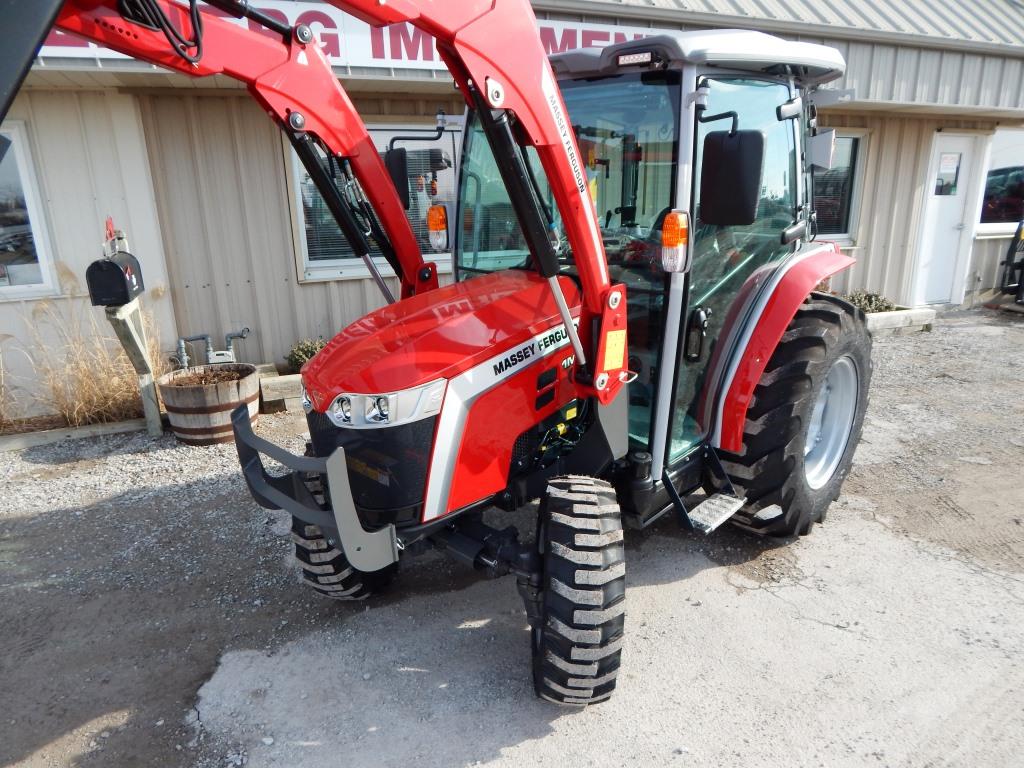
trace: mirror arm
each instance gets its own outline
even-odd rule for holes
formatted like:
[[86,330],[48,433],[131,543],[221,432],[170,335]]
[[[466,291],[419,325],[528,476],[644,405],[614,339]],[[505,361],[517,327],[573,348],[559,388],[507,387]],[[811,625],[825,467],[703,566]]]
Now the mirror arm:
[[781,244],[786,245],[803,238],[807,233],[807,220],[800,220],[783,230],[781,236]]
[[702,113],[707,109],[699,104],[697,108],[698,112],[697,119],[699,123],[709,123],[728,118],[731,118],[733,124],[729,135],[735,135],[738,130],[738,114],[734,111],[730,111],[707,116]]
[[428,142],[440,140],[444,133],[447,124],[446,119],[447,115],[443,109],[439,109],[437,113],[437,123],[434,135],[395,135],[389,142],[388,147],[388,151],[393,150],[397,142]]

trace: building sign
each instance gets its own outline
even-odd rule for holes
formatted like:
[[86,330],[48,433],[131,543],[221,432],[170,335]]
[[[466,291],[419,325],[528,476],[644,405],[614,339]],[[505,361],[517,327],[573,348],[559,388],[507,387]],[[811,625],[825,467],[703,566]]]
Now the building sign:
[[[437,52],[433,37],[408,23],[379,28],[372,27],[329,4],[314,2],[288,2],[281,0],[264,0],[252,3],[254,7],[288,24],[307,24],[319,38],[322,48],[333,66],[343,67],[411,68],[429,70],[447,70]],[[643,37],[657,32],[647,28],[584,23],[540,20],[539,26],[540,35],[547,54],[588,47],[598,47]],[[53,31],[47,39],[40,53],[43,58],[127,59],[128,57],[68,34]],[[212,7],[204,7],[204,12],[224,17],[231,22],[259,31],[264,29],[251,21],[236,19]]]

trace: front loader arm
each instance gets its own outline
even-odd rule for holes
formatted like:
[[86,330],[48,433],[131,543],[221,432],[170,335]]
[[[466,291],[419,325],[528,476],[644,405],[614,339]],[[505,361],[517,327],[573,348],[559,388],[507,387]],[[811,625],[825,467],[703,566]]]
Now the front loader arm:
[[[194,77],[222,74],[244,83],[254,98],[287,132],[313,134],[334,154],[348,159],[366,197],[372,205],[393,245],[396,271],[401,276],[403,297],[437,286],[436,268],[422,260],[419,246],[390,177],[358,113],[332,71],[314,36],[301,40],[288,29],[288,39],[239,26],[211,8],[203,7],[203,56],[193,65],[174,52],[162,32],[126,21],[117,10],[117,0],[66,0],[54,26],[132,57]],[[189,29],[188,8],[166,0],[159,1],[170,19],[180,28]]]

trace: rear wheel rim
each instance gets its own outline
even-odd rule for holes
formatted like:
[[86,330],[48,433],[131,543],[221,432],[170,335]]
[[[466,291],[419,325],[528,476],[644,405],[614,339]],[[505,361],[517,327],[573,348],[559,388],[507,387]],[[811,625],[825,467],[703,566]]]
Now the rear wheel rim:
[[833,478],[845,454],[856,416],[859,388],[859,374],[856,364],[850,355],[837,358],[830,368],[812,409],[804,446],[804,468],[806,480],[810,488],[816,490],[822,488]]

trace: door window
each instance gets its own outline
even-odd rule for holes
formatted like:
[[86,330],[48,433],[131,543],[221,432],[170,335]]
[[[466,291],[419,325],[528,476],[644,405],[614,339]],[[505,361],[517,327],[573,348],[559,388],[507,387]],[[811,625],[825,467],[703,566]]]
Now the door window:
[[955,196],[957,192],[962,154],[954,152],[942,152],[939,158],[939,165],[934,194],[940,196]]
[[793,251],[794,244],[781,245],[781,233],[796,220],[796,194],[797,168],[794,124],[789,120],[778,121],[776,108],[790,99],[789,87],[779,82],[732,78],[705,78],[709,93],[705,116],[736,112],[738,131],[758,130],[764,135],[765,155],[757,213],[753,224],[740,226],[722,226],[703,224],[700,219],[700,181],[702,173],[716,173],[716,168],[702,168],[702,151],[705,139],[710,132],[730,129],[730,120],[697,123],[694,166],[695,222],[692,242],[693,258],[689,281],[687,320],[701,309],[710,313],[704,348],[698,360],[690,362],[681,359],[673,410],[669,460],[676,460],[702,441],[708,426],[698,422],[701,393],[707,366],[730,308],[742,285],[755,270],[770,263],[780,261]]

